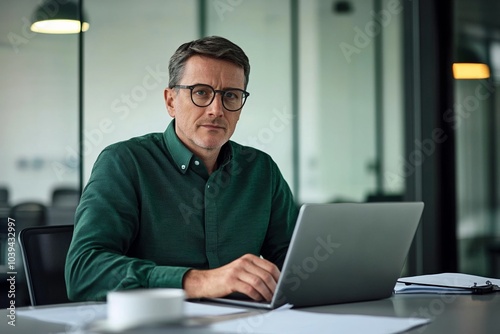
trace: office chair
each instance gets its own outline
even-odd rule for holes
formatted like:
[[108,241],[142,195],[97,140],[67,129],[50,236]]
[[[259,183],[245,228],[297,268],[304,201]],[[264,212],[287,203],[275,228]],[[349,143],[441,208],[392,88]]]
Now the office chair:
[[366,196],[365,202],[400,202],[404,201],[404,196],[401,194],[395,194],[375,193],[371,193]]
[[66,256],[69,248],[73,233],[74,225],[59,225],[55,226],[50,226],[30,227],[22,230],[18,237],[24,264],[31,306],[64,303],[70,302],[67,296],[64,274]]
[[491,268],[489,269],[491,270],[490,277],[496,278],[496,277],[500,278],[500,243],[493,243],[495,244],[490,244],[487,249],[488,249],[489,256]]
[[9,199],[9,190],[5,187],[0,187],[0,206],[3,206],[8,207]]
[[[9,217],[15,220],[16,232],[22,231],[24,228],[38,226],[42,226],[46,225],[47,217],[47,208],[44,204],[34,201],[24,201],[16,204],[9,209]],[[27,286],[27,279],[23,271],[21,269],[16,278],[16,297],[15,295],[16,306],[28,306],[30,302],[29,294],[29,290]],[[16,259],[16,266],[23,267],[23,261],[21,256]],[[16,253],[19,254],[19,245],[16,243]]]
[[46,213],[47,209],[45,205],[41,203],[35,202],[23,202],[15,205],[10,208],[10,212],[9,216],[16,220],[16,229],[20,230],[25,227],[37,226],[41,226],[46,224]]
[[77,189],[71,188],[57,188],[52,191],[52,206],[59,207],[75,207],[78,205],[80,198],[80,193]]
[[80,194],[79,190],[71,188],[55,188],[52,193],[52,202],[50,206],[47,211],[47,225],[64,225],[74,221],[75,214],[80,198]]

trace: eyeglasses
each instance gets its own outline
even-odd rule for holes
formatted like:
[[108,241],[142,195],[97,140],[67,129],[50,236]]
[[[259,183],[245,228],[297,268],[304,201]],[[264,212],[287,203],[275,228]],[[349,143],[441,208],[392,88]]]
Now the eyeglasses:
[[199,107],[206,107],[210,105],[215,98],[216,93],[220,93],[222,104],[226,110],[234,112],[240,110],[244,106],[246,99],[250,94],[250,93],[244,90],[233,88],[225,90],[216,90],[209,85],[203,84],[197,84],[195,85],[175,85],[170,88],[190,89],[191,93],[191,99],[194,104]]

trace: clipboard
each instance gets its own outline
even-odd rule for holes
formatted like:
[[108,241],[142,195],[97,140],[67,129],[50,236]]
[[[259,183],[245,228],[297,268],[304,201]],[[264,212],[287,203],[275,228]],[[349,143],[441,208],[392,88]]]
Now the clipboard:
[[500,291],[500,279],[490,278],[466,274],[460,273],[440,273],[442,274],[424,275],[398,278],[394,293],[435,293],[462,294],[466,293],[475,294],[486,294],[498,292]]

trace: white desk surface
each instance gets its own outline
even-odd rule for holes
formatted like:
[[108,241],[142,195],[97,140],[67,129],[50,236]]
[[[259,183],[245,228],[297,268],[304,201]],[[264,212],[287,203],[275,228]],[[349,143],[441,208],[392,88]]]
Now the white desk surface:
[[[390,298],[376,301],[331,305],[297,309],[305,311],[332,314],[344,314],[401,317],[421,317],[433,319],[429,324],[412,330],[407,333],[455,333],[496,334],[500,333],[500,293],[485,295],[396,295]],[[29,333],[67,333],[68,325],[45,322],[17,314],[15,327],[8,325],[7,310],[3,308],[0,312],[0,333],[14,333],[18,334]],[[170,328],[166,327],[146,328],[128,331],[127,333],[167,333],[171,332],[180,333],[210,333],[209,324],[220,321],[232,319],[239,317],[258,314],[259,311],[248,310],[251,312],[244,314],[234,314],[226,316],[219,316],[207,317],[194,326]],[[334,332],[335,328],[325,329],[325,333]],[[45,308],[51,306],[41,306]]]

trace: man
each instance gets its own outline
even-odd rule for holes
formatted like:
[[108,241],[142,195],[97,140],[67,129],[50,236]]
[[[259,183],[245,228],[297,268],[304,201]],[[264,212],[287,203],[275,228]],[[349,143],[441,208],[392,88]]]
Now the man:
[[271,300],[293,230],[298,211],[289,188],[273,160],[265,153],[230,141],[246,100],[250,65],[244,52],[236,45],[222,37],[207,37],[181,45],[169,61],[170,82],[164,94],[167,111],[173,119],[164,133],[149,134],[108,146],[98,157],[76,213],[74,236],[68,253],[66,265],[66,280],[68,295],[71,300],[104,300],[108,291],[125,289],[162,287],[183,288],[188,298],[219,297],[235,292],[243,293],[256,300]]

